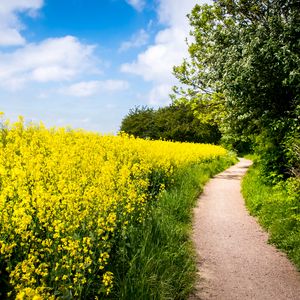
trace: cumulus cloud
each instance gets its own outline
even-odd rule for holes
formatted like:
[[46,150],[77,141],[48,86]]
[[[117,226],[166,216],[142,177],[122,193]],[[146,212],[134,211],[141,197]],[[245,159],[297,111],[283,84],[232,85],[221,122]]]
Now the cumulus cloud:
[[0,38],[0,47],[3,46],[16,46],[25,44],[25,40],[16,29],[10,28],[1,27],[1,25],[0,24],[0,29],[1,33]]
[[146,45],[149,39],[149,34],[143,29],[142,29],[137,32],[137,33],[133,35],[129,41],[126,41],[122,43],[119,49],[119,52],[123,52],[133,48],[138,48],[143,46]]
[[160,83],[162,84],[156,84],[151,90],[148,96],[148,100],[149,104],[153,105],[158,106],[166,104],[169,100],[168,94],[169,95],[170,93],[172,88],[172,84],[164,83]]
[[144,10],[143,9],[145,5],[145,0],[127,0],[125,1],[135,9],[138,11]]
[[25,13],[30,16],[34,16],[38,10],[43,6],[43,0],[10,0],[8,1],[0,1],[0,46],[11,46],[24,45],[26,41],[21,34],[22,29],[24,29],[24,25],[20,21],[18,17],[18,13]]
[[[184,57],[188,57],[186,39],[189,35],[189,25],[187,15],[197,3],[201,2],[201,1],[191,0],[159,0],[159,4],[157,12],[158,17],[161,24],[165,25],[165,29],[158,32],[155,38],[155,42],[137,56],[136,60],[132,62],[123,64],[120,71],[128,73],[135,74],[142,77],[146,81],[152,82],[154,86],[148,97],[149,103],[167,103],[169,100],[169,95],[171,92],[171,87],[177,82],[172,74],[173,66],[181,63]],[[207,3],[211,1],[203,1]],[[155,97],[160,98],[155,100]]]
[[93,54],[95,46],[81,43],[76,37],[70,36],[66,36],[61,38],[50,38],[38,43],[28,44],[21,48],[9,53],[4,52],[0,53],[0,86],[14,89],[20,87],[28,81],[42,82],[57,81],[66,81],[74,79],[81,74],[94,72],[98,71],[95,67],[96,63],[96,59]]
[[125,90],[129,87],[129,85],[127,81],[119,80],[107,80],[99,81],[93,80],[95,81],[84,81],[76,83],[62,89],[61,93],[71,96],[80,97],[89,97],[101,92],[115,92]]
[[121,70],[124,72],[135,74],[143,77],[147,81],[169,82],[173,81],[172,70],[173,66],[181,62],[186,53],[186,48],[185,39],[186,35],[184,31],[179,28],[168,28],[161,31],[156,35],[155,44],[150,46],[143,52],[138,55],[137,59],[133,62],[122,65]]

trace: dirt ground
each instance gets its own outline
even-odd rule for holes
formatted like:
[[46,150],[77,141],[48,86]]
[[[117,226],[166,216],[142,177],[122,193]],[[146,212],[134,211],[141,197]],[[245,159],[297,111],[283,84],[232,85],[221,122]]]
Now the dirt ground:
[[231,300],[235,299],[276,300],[300,300],[300,274],[283,253],[267,243],[268,237],[267,233],[263,231],[254,218],[249,215],[244,205],[244,201],[240,192],[240,180],[251,164],[250,160],[241,159],[239,163],[216,176],[207,184],[195,210],[193,237],[199,259],[198,263],[199,279],[195,292],[191,295],[190,300],[203,299],[210,299]]

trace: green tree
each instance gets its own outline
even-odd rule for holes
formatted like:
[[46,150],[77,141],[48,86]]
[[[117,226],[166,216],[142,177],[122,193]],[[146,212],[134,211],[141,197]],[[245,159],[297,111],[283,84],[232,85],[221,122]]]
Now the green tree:
[[158,109],[155,116],[155,122],[158,128],[158,134],[161,139],[171,140],[185,142],[212,143],[219,143],[221,136],[221,134],[216,124],[211,124],[203,121],[198,113],[196,113],[200,111],[200,103],[198,109],[195,108],[196,104],[194,101],[194,106],[189,105],[189,103],[182,102]]
[[286,146],[283,142],[288,134],[296,135],[291,130],[292,124],[299,119],[297,108],[299,104],[300,74],[300,9],[299,0],[216,0],[213,5],[196,5],[189,17],[194,41],[189,46],[190,58],[183,61],[181,65],[174,68],[175,75],[184,86],[175,89],[178,99],[183,98],[191,100],[205,94],[208,98],[217,93],[224,96],[221,127],[225,140],[235,143],[242,141],[255,140],[263,160],[266,172],[279,173],[285,173],[287,167]]
[[216,124],[203,121],[199,112],[202,107],[201,101],[197,104],[194,100],[193,106],[186,102],[182,102],[163,107],[156,110],[147,107],[137,108],[130,110],[129,114],[123,118],[120,130],[132,135],[143,138],[160,139],[184,142],[215,143],[219,143],[221,134]]
[[154,109],[150,108],[146,106],[136,107],[134,109],[130,109],[129,113],[123,118],[121,125],[120,131],[122,131],[135,136],[135,137],[146,138],[156,138],[156,132],[154,118],[155,113]]

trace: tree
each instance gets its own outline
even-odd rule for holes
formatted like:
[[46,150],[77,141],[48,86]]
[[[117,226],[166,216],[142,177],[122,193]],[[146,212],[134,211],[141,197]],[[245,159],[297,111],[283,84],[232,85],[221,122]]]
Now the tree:
[[156,138],[156,133],[154,121],[154,113],[155,115],[154,109],[150,108],[146,106],[136,107],[134,109],[130,109],[129,113],[123,118],[121,125],[120,131],[122,131],[140,138]]
[[194,102],[194,106],[192,106],[187,103],[182,102],[182,103],[173,104],[166,107],[161,108],[156,111],[155,122],[158,128],[158,134],[161,139],[185,142],[212,143],[216,144],[220,142],[221,134],[216,124],[210,124],[202,120],[200,116],[195,113],[195,111],[199,111],[201,109],[195,109],[196,103]]
[[175,141],[186,142],[213,143],[219,143],[221,134],[216,124],[210,124],[207,122],[201,120],[201,115],[194,113],[200,110],[201,102],[198,103],[198,109],[196,109],[197,105],[195,100],[192,107],[189,103],[183,102],[174,104],[155,110],[147,107],[137,108],[130,110],[129,114],[123,119],[120,130],[138,137],[145,138],[169,140]]
[[291,125],[298,117],[297,108],[300,103],[300,56],[300,8],[300,0],[218,0],[212,5],[196,5],[189,17],[194,41],[189,46],[190,58],[183,61],[181,65],[174,68],[175,75],[184,86],[175,90],[178,98],[184,98],[191,100],[204,94],[210,97],[216,93],[223,95],[224,114],[222,120],[221,127],[225,140],[233,141],[255,139],[265,164],[266,172],[285,173],[287,165],[286,150],[283,142],[290,131]]

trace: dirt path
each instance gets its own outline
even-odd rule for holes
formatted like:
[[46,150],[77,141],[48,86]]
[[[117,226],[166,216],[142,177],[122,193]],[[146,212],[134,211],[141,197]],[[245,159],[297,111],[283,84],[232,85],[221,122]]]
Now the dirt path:
[[244,202],[240,193],[240,180],[252,161],[242,159],[239,163],[213,178],[206,186],[195,211],[195,219],[193,236],[199,258],[198,266],[200,278],[195,294],[189,299],[210,299],[231,300],[235,299],[276,300],[300,300],[300,276],[296,269],[288,260],[286,256],[267,243],[267,234],[262,230],[253,217],[249,216],[244,206]]

